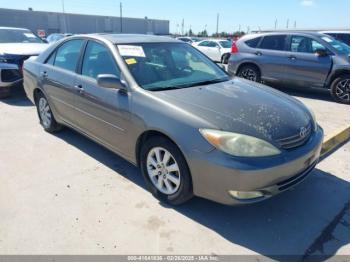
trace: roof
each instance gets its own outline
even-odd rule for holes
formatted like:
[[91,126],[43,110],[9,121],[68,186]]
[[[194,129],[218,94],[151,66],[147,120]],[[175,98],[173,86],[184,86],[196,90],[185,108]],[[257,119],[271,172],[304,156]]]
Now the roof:
[[181,41],[174,39],[170,37],[158,36],[151,35],[133,34],[91,34],[86,36],[94,37],[98,36],[99,38],[103,38],[115,44],[146,43],[172,42],[175,43],[181,42]]
[[319,33],[327,34],[328,33],[343,34],[350,34],[350,31],[334,31],[330,30],[332,31],[322,31]]
[[287,35],[293,35],[295,34],[307,36],[321,37],[325,35],[321,32],[317,32],[301,31],[272,31],[274,32],[269,32],[257,33],[249,34],[244,36],[245,39],[248,38],[260,36],[275,35],[282,35],[280,34]]
[[15,30],[22,30],[29,31],[29,29],[23,28],[9,27],[0,27],[0,29],[4,29]]

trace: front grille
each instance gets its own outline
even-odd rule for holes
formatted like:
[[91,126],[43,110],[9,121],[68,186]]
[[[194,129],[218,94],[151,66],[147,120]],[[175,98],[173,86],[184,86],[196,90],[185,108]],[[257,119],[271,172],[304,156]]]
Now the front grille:
[[22,78],[22,76],[19,70],[15,69],[2,69],[1,72],[1,81],[4,82],[13,82],[18,80]]
[[282,148],[285,149],[293,149],[301,146],[305,144],[310,138],[312,131],[312,125],[310,124],[305,128],[304,132],[304,136],[301,135],[301,132],[293,136],[277,140],[277,141]]

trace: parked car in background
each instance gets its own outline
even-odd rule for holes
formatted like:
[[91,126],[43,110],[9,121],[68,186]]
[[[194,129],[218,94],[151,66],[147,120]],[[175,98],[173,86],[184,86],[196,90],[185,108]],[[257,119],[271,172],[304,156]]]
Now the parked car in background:
[[212,40],[208,39],[193,44],[193,46],[200,50],[202,52],[214,61],[216,62],[220,62],[226,64],[227,64],[230,57],[232,42],[227,40]]
[[201,38],[193,37],[177,37],[176,39],[187,43],[190,44],[192,44],[198,42],[202,40]]
[[36,106],[41,125],[48,132],[59,131],[63,125],[71,127],[120,155],[140,168],[150,191],[161,200],[174,205],[182,204],[195,195],[229,205],[251,203],[263,200],[289,189],[304,180],[318,163],[324,133],[317,124],[313,114],[300,102],[289,96],[262,85],[238,78],[231,79],[228,74],[206,56],[188,44],[166,37],[134,35],[105,35],[74,36],[52,46],[35,60],[26,60],[24,68],[24,86],[28,97]]
[[341,41],[350,46],[350,31],[325,31],[321,32],[321,33],[329,35],[336,39]]
[[52,33],[54,34],[50,34],[46,39],[47,42],[51,44],[56,42],[62,39],[73,35],[74,34],[66,33],[67,34],[59,33]]
[[231,57],[229,61],[228,72],[232,75],[236,75],[250,80],[259,82],[262,80],[269,83],[274,83],[297,86],[305,88],[315,87],[316,88],[326,88],[330,89],[331,94],[336,101],[343,103],[350,104],[350,47],[342,42],[324,34],[313,32],[276,32],[272,33],[249,35],[242,38],[233,44]]
[[27,29],[18,28],[0,27],[0,97],[3,98],[9,96],[11,92],[11,88],[17,85],[22,83],[22,70],[23,62],[30,57],[39,55],[41,52],[47,48],[47,44],[32,32]]

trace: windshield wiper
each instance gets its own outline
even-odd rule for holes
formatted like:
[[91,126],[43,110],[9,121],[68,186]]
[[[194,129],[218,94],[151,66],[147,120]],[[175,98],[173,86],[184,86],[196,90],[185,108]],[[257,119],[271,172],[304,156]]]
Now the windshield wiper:
[[161,87],[147,89],[150,91],[162,91],[180,89],[192,87],[206,85],[218,83],[222,82],[229,81],[229,78],[220,78],[222,79],[218,79],[208,80],[200,82],[185,84],[175,86],[165,87]]
[[204,81],[190,84],[185,87],[191,87],[200,86],[213,84],[222,82],[229,81],[229,78],[220,78],[222,79],[218,79],[208,80]]
[[169,90],[182,89],[182,87],[159,87],[155,88],[151,88],[146,90],[153,91],[165,91]]

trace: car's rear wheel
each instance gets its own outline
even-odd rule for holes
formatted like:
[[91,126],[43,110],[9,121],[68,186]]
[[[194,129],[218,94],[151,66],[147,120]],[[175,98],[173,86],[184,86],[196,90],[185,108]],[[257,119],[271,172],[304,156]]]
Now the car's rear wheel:
[[179,205],[184,203],[193,197],[191,177],[189,169],[185,159],[181,152],[174,143],[163,137],[156,136],[158,137],[152,137],[146,141],[141,150],[140,160],[141,170],[150,192],[157,198],[162,201],[172,205]]
[[36,105],[39,117],[40,123],[44,129],[46,131],[52,133],[60,131],[62,128],[62,126],[56,122],[50,106],[47,99],[44,94],[40,92],[40,93],[37,94],[36,99]]
[[252,81],[256,82],[260,82],[261,81],[261,77],[260,72],[257,67],[256,67],[252,65],[245,65],[240,68],[237,75],[242,78]]
[[334,80],[331,86],[331,94],[335,101],[340,102],[338,103],[350,104],[350,75],[345,75],[339,77]]
[[222,60],[221,63],[224,64],[228,64],[230,58],[230,54],[225,54],[222,56]]

